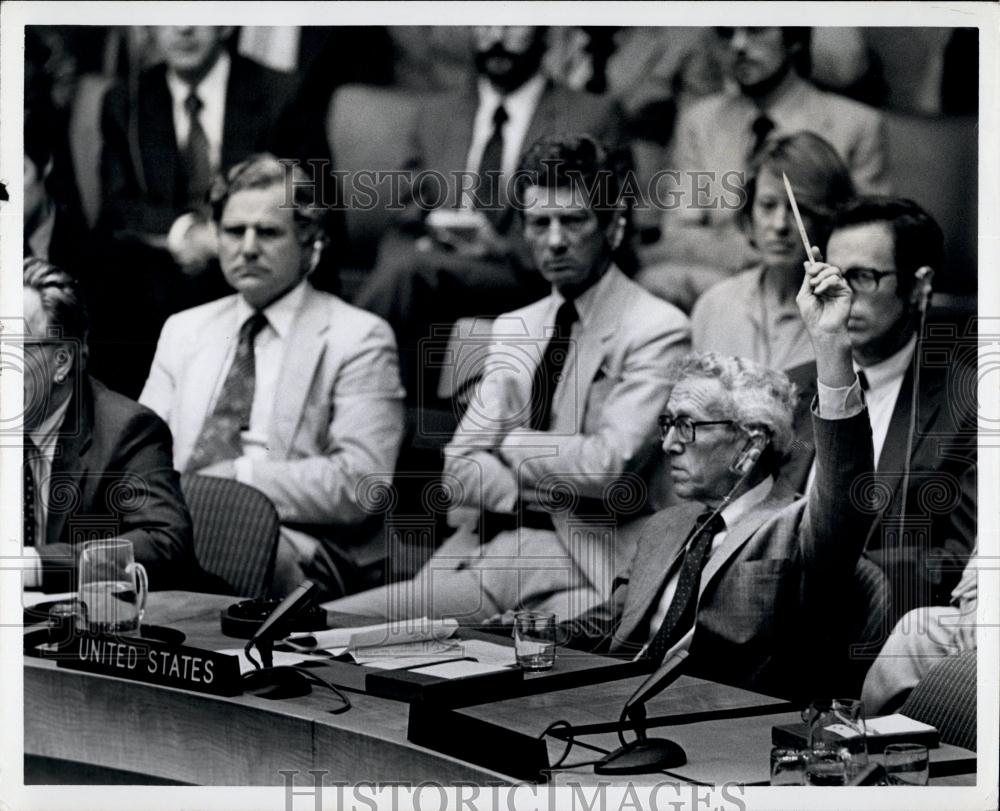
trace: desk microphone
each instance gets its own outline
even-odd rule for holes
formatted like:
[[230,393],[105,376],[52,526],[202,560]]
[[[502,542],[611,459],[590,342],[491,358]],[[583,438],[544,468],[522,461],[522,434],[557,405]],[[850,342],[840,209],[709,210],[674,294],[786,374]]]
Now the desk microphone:
[[273,643],[276,637],[276,633],[285,630],[284,621],[289,620],[309,605],[319,588],[318,584],[308,580],[301,584],[287,596],[281,602],[262,624],[246,644],[244,652],[250,662],[260,669],[251,654],[251,649],[256,646],[261,656],[261,664],[265,667],[273,667]]
[[[678,650],[664,660],[657,670],[645,680],[625,704],[619,719],[619,738],[623,744],[620,748],[608,754],[594,766],[595,774],[613,775],[650,773],[684,765],[687,761],[685,752],[676,742],[660,738],[648,738],[646,734],[646,714],[645,703],[671,684],[681,673],[680,667],[688,655],[688,650]],[[622,728],[629,717],[635,725],[637,739],[626,744]]]

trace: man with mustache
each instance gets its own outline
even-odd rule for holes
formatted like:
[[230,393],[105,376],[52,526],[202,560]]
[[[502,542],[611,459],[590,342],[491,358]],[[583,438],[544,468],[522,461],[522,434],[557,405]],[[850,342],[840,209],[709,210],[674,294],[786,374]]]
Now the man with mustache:
[[523,306],[545,295],[546,286],[532,267],[528,252],[511,222],[506,184],[526,148],[541,137],[585,131],[613,148],[622,143],[620,108],[612,101],[559,86],[539,73],[546,46],[546,29],[521,26],[479,26],[474,31],[476,75],[466,90],[433,99],[422,109],[411,133],[411,149],[405,168],[425,181],[410,188],[408,204],[380,245],[377,264],[356,297],[356,304],[386,319],[394,328],[401,351],[401,371],[409,402],[417,402],[420,380],[432,403],[437,380],[422,366],[418,343],[429,336],[431,325],[448,326],[461,316],[491,316]]
[[[223,276],[237,294],[175,314],[165,324],[140,401],[168,422],[174,437],[174,465],[180,471],[235,479],[261,490],[275,504],[282,526],[272,593],[282,596],[308,577],[320,583],[329,597],[350,591],[359,566],[382,550],[362,547],[366,518],[363,483],[391,481],[402,433],[401,394],[393,336],[384,321],[312,287],[307,278],[317,265],[326,243],[323,218],[327,211],[313,202],[304,171],[287,167],[272,155],[256,155],[237,165],[213,186],[211,197]],[[291,206],[285,194],[290,183],[297,184]]]

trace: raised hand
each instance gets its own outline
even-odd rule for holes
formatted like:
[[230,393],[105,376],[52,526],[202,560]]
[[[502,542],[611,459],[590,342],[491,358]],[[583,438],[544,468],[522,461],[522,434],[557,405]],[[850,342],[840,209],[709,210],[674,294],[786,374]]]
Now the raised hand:
[[826,337],[847,337],[847,325],[852,297],[852,290],[843,277],[840,269],[822,261],[822,255],[818,247],[812,246],[813,261],[804,262],[806,273],[796,300],[804,322],[813,340],[822,339]]

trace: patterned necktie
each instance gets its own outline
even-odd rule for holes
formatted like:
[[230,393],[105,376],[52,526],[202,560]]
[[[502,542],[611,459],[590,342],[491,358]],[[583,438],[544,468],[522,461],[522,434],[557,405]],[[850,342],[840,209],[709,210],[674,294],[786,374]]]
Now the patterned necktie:
[[578,314],[572,300],[566,300],[560,307],[556,315],[555,330],[547,345],[541,361],[534,374],[532,389],[530,426],[532,430],[548,431],[553,398],[569,349],[569,339],[573,325],[578,319]]
[[212,179],[208,139],[200,121],[200,112],[205,105],[193,90],[184,101],[184,106],[189,118],[189,132],[184,156],[187,184],[188,201],[194,208],[204,204]]
[[254,344],[255,338],[268,322],[266,316],[256,311],[241,327],[235,356],[213,410],[204,422],[195,448],[185,468],[185,472],[194,472],[220,461],[237,458],[242,455],[241,432],[248,429],[255,388],[255,367]]
[[695,613],[702,570],[709,556],[712,539],[725,528],[725,523],[720,514],[709,520],[711,513],[707,512],[698,516],[695,527],[703,527],[696,532],[692,530],[681,565],[674,595],[661,625],[647,649],[646,656],[658,665],[664,655],[695,623]]
[[489,211],[499,211],[501,207],[499,195],[501,170],[504,144],[503,127],[509,116],[501,103],[493,113],[493,131],[484,148],[479,166],[480,187],[475,197],[477,207],[481,207]]
[[36,546],[37,541],[36,536],[37,523],[36,518],[36,504],[37,494],[35,478],[32,469],[32,464],[39,455],[39,451],[32,440],[26,435],[24,439],[23,460],[22,503],[23,511],[23,547]]
[[755,157],[764,145],[768,137],[775,128],[775,124],[766,113],[762,112],[753,120],[751,128],[754,139],[749,157],[751,158]]

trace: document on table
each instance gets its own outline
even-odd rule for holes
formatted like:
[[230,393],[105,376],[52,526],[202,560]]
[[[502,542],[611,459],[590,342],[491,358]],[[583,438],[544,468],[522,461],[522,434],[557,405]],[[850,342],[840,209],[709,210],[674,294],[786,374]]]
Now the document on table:
[[286,641],[289,645],[305,650],[320,649],[328,651],[336,655],[345,651],[353,652],[355,649],[387,646],[449,639],[459,627],[455,619],[433,620],[425,618],[350,628],[340,628],[290,636]]

